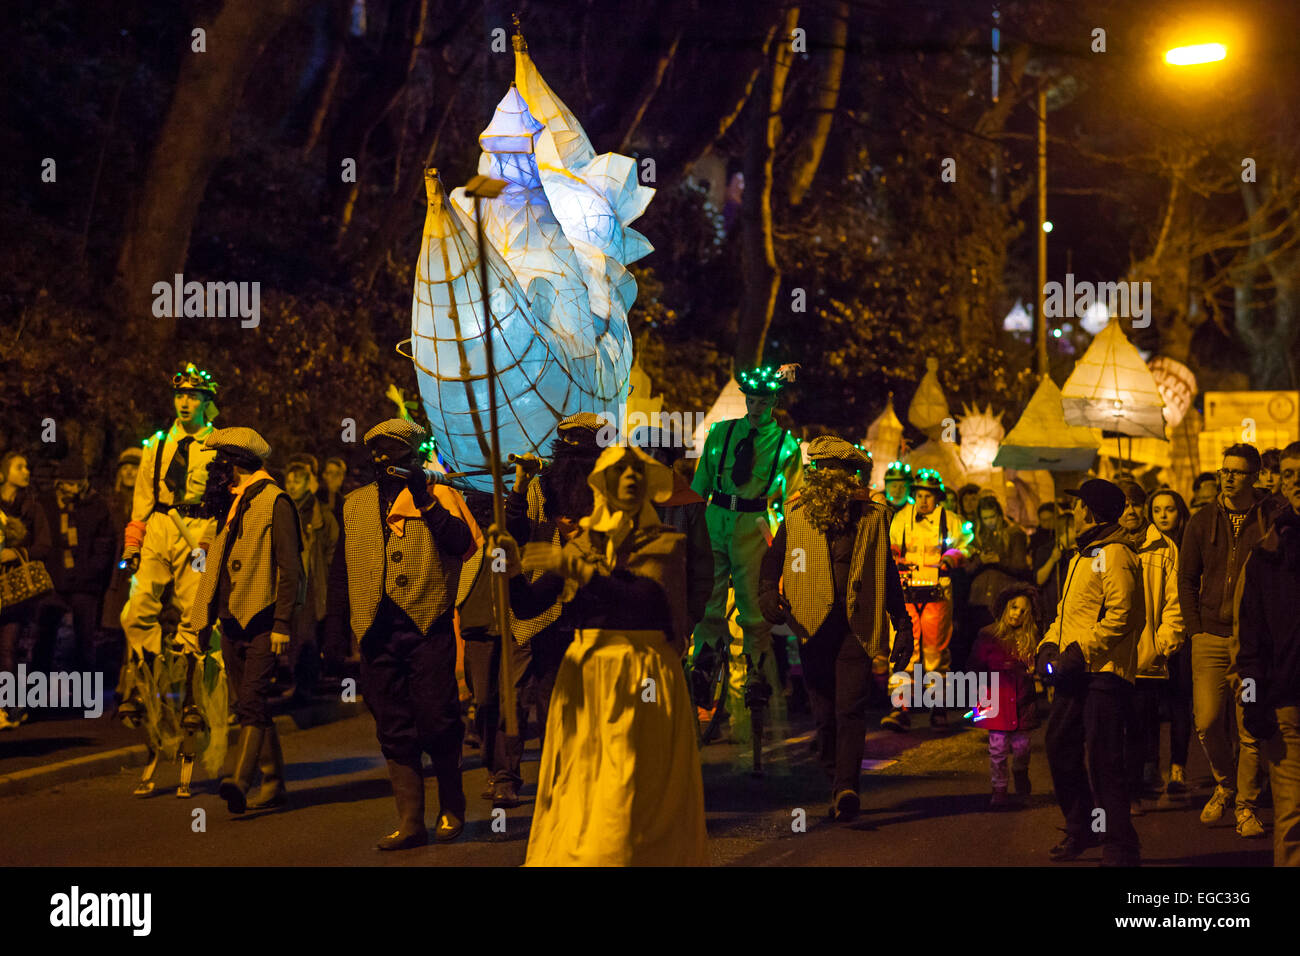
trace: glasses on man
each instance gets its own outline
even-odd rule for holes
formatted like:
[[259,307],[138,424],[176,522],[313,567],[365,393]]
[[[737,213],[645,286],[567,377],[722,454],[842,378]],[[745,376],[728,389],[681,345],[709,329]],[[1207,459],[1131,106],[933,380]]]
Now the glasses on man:
[[1218,473],[1225,478],[1236,478],[1245,479],[1252,478],[1258,473],[1253,471],[1239,470],[1235,469],[1221,468]]

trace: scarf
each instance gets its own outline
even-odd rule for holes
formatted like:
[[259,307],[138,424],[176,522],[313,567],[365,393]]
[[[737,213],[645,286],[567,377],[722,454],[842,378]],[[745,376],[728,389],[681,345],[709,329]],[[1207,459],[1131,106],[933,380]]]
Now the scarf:
[[[593,492],[594,503],[593,512],[579,522],[582,528],[604,538],[606,565],[612,569],[616,564],[618,550],[633,530],[654,528],[661,524],[652,502],[665,500],[673,493],[672,471],[638,448],[629,446],[609,446],[601,454],[587,481]],[[617,466],[630,456],[640,460],[644,468],[643,494],[631,508],[622,511],[614,501],[618,482]]]
[[225,524],[229,525],[233,520],[244,493],[252,484],[262,480],[272,480],[271,476],[263,468],[244,476],[234,490],[234,496],[226,515]]

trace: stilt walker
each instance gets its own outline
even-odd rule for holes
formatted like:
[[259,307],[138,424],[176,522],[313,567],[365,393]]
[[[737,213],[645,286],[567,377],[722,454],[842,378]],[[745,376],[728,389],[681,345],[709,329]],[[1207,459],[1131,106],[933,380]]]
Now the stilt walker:
[[[218,382],[190,362],[172,377],[175,419],[169,430],[157,432],[144,445],[120,567],[132,573],[131,593],[120,617],[128,646],[128,664],[118,716],[130,727],[146,726],[151,758],[134,793],[144,797],[155,790],[154,778],[159,761],[179,757],[181,768],[177,797],[189,798],[194,762],[201,753],[218,771],[225,752],[226,707],[220,655],[209,655],[191,623],[191,609],[216,523],[202,508],[208,468],[215,452],[203,444],[212,432]],[[169,592],[180,622],[171,645],[164,647],[160,622],[164,596]],[[183,687],[181,708],[178,715],[167,691],[176,684]]]
[[[795,379],[795,365],[761,367],[743,371],[737,377],[739,387],[746,398],[747,416],[718,422],[710,429],[691,488],[707,500],[706,521],[713,551],[714,585],[704,616],[694,629],[692,659],[695,669],[707,668],[708,656],[718,654],[730,636],[727,620],[729,591],[734,591],[738,623],[743,633],[743,653],[752,666],[765,659],[771,661],[771,625],[764,619],[758,601],[760,567],[788,493],[796,488],[802,473],[799,441],[773,419],[772,413],[781,391]],[[737,692],[733,680],[728,705],[733,721],[733,740],[745,735],[736,733],[735,719],[743,709],[744,691]],[[776,682],[774,660],[770,682]]]

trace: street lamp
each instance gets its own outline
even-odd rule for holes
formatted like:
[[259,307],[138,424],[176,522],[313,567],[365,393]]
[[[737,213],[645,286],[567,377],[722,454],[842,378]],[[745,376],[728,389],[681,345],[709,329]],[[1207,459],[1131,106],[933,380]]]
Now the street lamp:
[[1226,59],[1226,47],[1220,43],[1205,43],[1172,48],[1165,53],[1165,63],[1174,66],[1183,66],[1196,65],[1220,61]]

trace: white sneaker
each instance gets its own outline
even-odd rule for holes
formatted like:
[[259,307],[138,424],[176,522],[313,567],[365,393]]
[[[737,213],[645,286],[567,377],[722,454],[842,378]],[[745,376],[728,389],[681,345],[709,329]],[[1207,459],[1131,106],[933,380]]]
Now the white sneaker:
[[1244,838],[1259,838],[1265,836],[1265,830],[1261,822],[1253,811],[1248,809],[1237,810],[1236,817],[1237,824],[1236,829],[1238,834]]
[[1218,822],[1233,799],[1232,795],[1221,786],[1216,786],[1215,790],[1210,799],[1204,807],[1200,815],[1201,822],[1205,824],[1212,824]]

